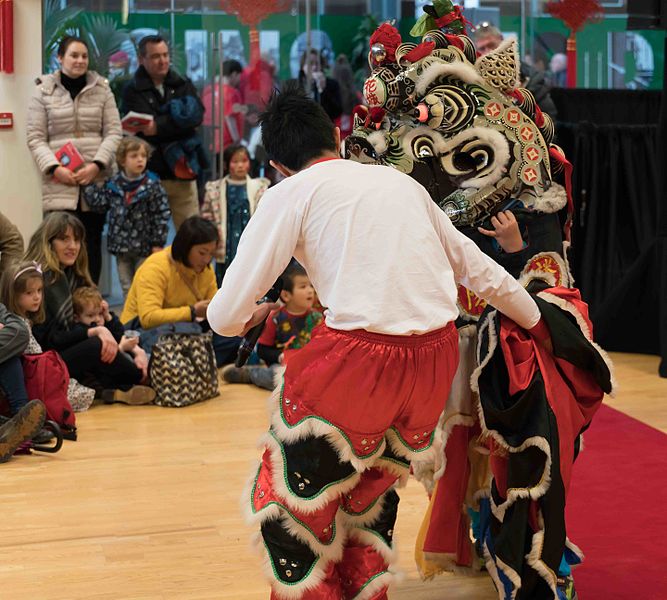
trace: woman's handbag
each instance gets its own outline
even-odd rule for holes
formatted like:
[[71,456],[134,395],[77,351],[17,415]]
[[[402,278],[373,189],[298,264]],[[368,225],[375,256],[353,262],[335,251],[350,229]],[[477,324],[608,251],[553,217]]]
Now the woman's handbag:
[[176,333],[161,334],[153,347],[149,365],[151,384],[156,393],[155,405],[171,407],[183,407],[218,396],[218,379],[212,341],[212,332],[198,334]]

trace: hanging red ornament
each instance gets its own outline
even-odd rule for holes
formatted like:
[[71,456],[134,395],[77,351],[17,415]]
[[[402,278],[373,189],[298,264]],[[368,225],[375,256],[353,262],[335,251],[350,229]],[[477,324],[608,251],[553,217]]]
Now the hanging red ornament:
[[265,0],[253,2],[246,0],[220,0],[221,9],[226,13],[235,15],[241,23],[250,27],[250,64],[254,65],[259,61],[260,55],[258,26],[261,21],[271,14],[288,11],[291,5],[291,0]]
[[570,30],[570,34],[567,41],[567,83],[568,87],[576,87],[577,75],[576,48],[576,33],[580,30],[588,23],[601,18],[603,14],[603,10],[598,0],[555,0],[546,4],[545,8],[548,13],[557,18],[563,21]]

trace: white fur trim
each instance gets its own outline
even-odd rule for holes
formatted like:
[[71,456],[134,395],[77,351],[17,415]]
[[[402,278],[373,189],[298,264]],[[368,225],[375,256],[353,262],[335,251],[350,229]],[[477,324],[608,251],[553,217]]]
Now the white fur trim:
[[559,184],[553,182],[550,187],[542,193],[542,195],[536,197],[532,208],[545,213],[553,213],[557,212],[567,205],[567,194],[565,188]]
[[385,154],[388,148],[385,133],[382,131],[374,131],[368,135],[367,140],[373,147],[378,155],[381,156]]
[[[539,279],[545,281],[552,287],[560,286],[563,287],[571,287],[569,267],[561,256],[555,252],[541,252],[531,257],[522,271],[518,279],[520,284],[525,288],[532,280]],[[559,284],[554,274],[549,272],[528,270],[528,265],[542,257],[547,257],[556,262],[561,270],[563,281]]]
[[611,388],[609,395],[613,398],[618,390],[618,385],[615,378],[613,362],[607,353],[592,339],[591,332],[588,325],[579,311],[571,304],[562,298],[547,292],[541,292],[536,295],[544,300],[555,305],[574,316],[579,327],[586,339],[590,342],[607,366],[610,374]]
[[464,82],[473,84],[484,85],[484,80],[480,75],[473,67],[462,62],[447,63],[441,60],[437,60],[428,66],[419,77],[416,82],[415,92],[420,95],[424,95],[430,85],[438,78],[447,76],[454,77]]
[[364,458],[357,457],[352,447],[340,430],[333,425],[318,417],[310,416],[295,426],[290,426],[283,420],[281,412],[281,401],[283,394],[281,383],[276,389],[268,400],[271,425],[278,439],[289,444],[311,437],[325,437],[338,453],[339,459],[343,462],[350,462],[355,469],[360,472],[372,467],[379,456],[385,451],[385,440],[380,440],[374,453]]
[[[496,556],[496,565],[510,581],[514,587],[511,596],[512,600],[516,598],[518,591],[521,586],[521,579],[518,573]],[[504,586],[500,585],[500,590],[504,589]],[[498,596],[501,598],[503,596]]]
[[[566,536],[565,546],[576,555],[577,555],[581,562],[585,561],[585,556],[582,550],[576,545],[568,538]],[[577,567],[580,565],[571,565],[572,569]]]
[[262,569],[266,577],[271,584],[272,589],[276,596],[284,600],[299,600],[307,591],[315,589],[325,578],[327,563],[322,559],[317,559],[310,573],[305,579],[298,583],[293,585],[288,585],[277,579],[274,572],[274,568],[268,551],[263,542],[262,536],[258,533],[254,538],[253,545],[262,558]]
[[476,138],[486,143],[493,148],[495,154],[494,167],[492,171],[483,176],[469,179],[460,184],[462,188],[472,188],[479,189],[497,182],[505,175],[505,170],[510,158],[510,149],[508,139],[497,130],[485,127],[470,127],[450,138],[446,138],[436,131],[424,126],[419,126],[408,132],[402,139],[403,150],[408,156],[420,161],[420,157],[414,155],[411,147],[414,139],[421,136],[430,138],[433,142],[434,150],[440,158],[466,142]]
[[366,527],[371,525],[377,521],[384,508],[384,493],[381,497],[377,498],[375,502],[365,511],[359,514],[346,512],[343,508],[340,512],[343,514],[343,523],[347,530],[356,527]]
[[534,534],[532,538],[532,543],[530,552],[526,556],[527,564],[531,566],[545,581],[551,589],[554,595],[554,600],[557,600],[557,574],[552,571],[541,559],[544,540],[544,528]]
[[388,589],[394,581],[396,577],[394,573],[385,572],[370,581],[357,595],[352,598],[352,600],[370,600],[384,589]]
[[376,552],[382,556],[385,561],[390,567],[398,562],[398,554],[395,542],[389,546],[382,537],[377,533],[368,529],[354,527],[348,533],[348,538],[354,539],[363,544],[372,547]]
[[[507,509],[519,498],[526,498],[537,499],[544,495],[550,486],[551,480],[550,474],[552,461],[550,448],[546,440],[540,437],[527,438],[519,447],[510,446],[498,431],[489,429],[486,424],[482,404],[478,403],[478,414],[481,427],[484,434],[492,437],[500,447],[511,453],[519,453],[530,447],[537,447],[545,456],[545,465],[538,484],[530,488],[512,488],[508,490],[506,501],[494,509],[494,504],[492,499],[491,506],[495,516],[502,522]],[[484,359],[480,361],[481,348],[478,347],[478,358],[479,366],[473,373],[470,381],[474,391],[479,394],[479,378],[483,369],[487,365],[494,353],[497,343],[497,337],[493,320],[497,312],[493,310],[479,328],[480,337],[485,328],[489,328],[489,347]]]
[[434,435],[430,446],[426,446],[422,449],[418,449],[414,450],[409,446],[404,443],[398,433],[392,429],[386,431],[386,439],[394,453],[407,459],[412,463],[420,462],[433,463],[437,454],[442,451],[434,442]]
[[330,502],[354,488],[360,480],[360,476],[357,472],[342,481],[328,486],[324,491],[310,499],[297,496],[291,492],[286,482],[286,466],[279,442],[270,434],[265,434],[263,444],[269,449],[272,467],[272,482],[274,486],[274,491],[285,503],[287,508],[305,513],[312,513],[318,511]]
[[463,140],[474,136],[490,145],[494,149],[495,155],[494,167],[491,172],[481,177],[476,177],[468,179],[461,183],[461,188],[469,188],[480,189],[495,184],[505,175],[507,166],[510,158],[510,149],[508,139],[501,133],[495,129],[479,127],[473,127],[465,130],[449,140],[455,146],[460,143],[458,139]]
[[339,562],[342,558],[346,533],[342,515],[340,509],[336,514],[334,521],[335,529],[335,534],[330,544],[323,544],[305,527],[296,521],[290,513],[281,510],[281,523],[286,530],[292,535],[307,545],[317,555],[323,558],[327,561]]

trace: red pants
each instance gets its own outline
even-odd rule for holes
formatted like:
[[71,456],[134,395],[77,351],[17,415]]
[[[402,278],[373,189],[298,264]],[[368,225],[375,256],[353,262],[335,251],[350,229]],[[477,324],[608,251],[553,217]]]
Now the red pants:
[[275,390],[271,429],[264,439],[265,450],[261,463],[249,486],[247,502],[251,522],[261,524],[262,536],[258,543],[265,553],[267,570],[275,598],[334,600],[382,600],[392,577],[390,566],[394,557],[392,535],[399,500],[394,485],[408,474],[411,461],[432,460],[433,431],[444,407],[458,362],[458,336],[453,323],[442,329],[420,336],[388,336],[361,331],[341,332],[323,326],[315,330],[310,344],[290,357],[282,386]]

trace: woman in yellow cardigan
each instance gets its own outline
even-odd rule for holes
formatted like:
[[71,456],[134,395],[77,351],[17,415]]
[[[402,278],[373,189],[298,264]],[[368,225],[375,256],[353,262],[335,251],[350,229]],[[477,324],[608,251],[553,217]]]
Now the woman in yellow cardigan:
[[[217,291],[216,276],[210,264],[218,245],[219,235],[216,227],[211,222],[194,215],[182,223],[171,246],[149,256],[135,274],[121,317],[125,328],[139,330],[141,334],[141,345],[148,353],[160,334],[170,332],[201,332],[208,304]],[[217,363],[232,362],[239,344],[239,338],[221,338],[214,333],[214,343]]]

